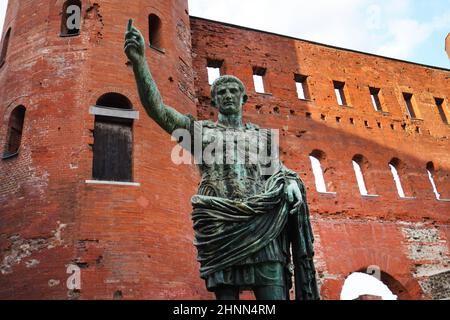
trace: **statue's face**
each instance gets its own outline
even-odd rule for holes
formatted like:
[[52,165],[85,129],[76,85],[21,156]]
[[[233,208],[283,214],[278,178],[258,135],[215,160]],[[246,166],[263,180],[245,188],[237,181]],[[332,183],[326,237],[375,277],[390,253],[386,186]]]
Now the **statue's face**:
[[216,91],[215,103],[220,113],[224,115],[231,115],[240,113],[241,111],[244,100],[244,94],[242,93],[238,84],[234,82],[230,82],[219,85]]

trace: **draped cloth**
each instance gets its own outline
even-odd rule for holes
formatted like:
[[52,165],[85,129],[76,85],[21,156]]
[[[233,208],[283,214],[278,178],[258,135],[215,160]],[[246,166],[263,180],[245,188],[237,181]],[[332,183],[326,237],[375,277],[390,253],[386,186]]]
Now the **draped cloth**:
[[[283,167],[267,179],[262,193],[240,201],[217,197],[196,195],[192,199],[193,211],[192,215],[195,237],[194,245],[197,247],[201,278],[205,279],[211,274],[235,265],[263,248],[273,241],[287,228],[290,242],[292,246],[296,295],[296,299],[303,300],[312,300],[319,299],[319,295],[316,280],[313,259],[314,254],[313,245],[314,240],[309,217],[309,212],[306,200],[306,191],[303,183],[296,173]],[[288,202],[285,192],[290,180],[296,181],[303,195],[303,203],[294,209]]]

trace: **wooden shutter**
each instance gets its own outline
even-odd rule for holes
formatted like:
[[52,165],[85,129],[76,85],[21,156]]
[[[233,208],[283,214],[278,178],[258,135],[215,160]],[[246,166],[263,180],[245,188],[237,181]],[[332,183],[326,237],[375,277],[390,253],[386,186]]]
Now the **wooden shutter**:
[[131,182],[132,180],[132,121],[119,121],[113,118],[103,117],[96,117],[94,134],[93,161],[93,178],[97,180]]

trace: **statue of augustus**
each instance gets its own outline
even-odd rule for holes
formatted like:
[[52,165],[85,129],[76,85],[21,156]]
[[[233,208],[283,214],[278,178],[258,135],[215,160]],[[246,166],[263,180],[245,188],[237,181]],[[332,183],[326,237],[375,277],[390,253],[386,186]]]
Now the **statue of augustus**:
[[[243,106],[248,99],[244,85],[239,79],[233,76],[222,76],[214,82],[211,88],[212,103],[218,110],[218,121],[196,121],[192,115],[183,115],[171,107],[165,105],[147,64],[145,53],[145,42],[141,33],[130,20],[125,36],[125,52],[132,65],[141,101],[148,115],[163,129],[171,135],[180,130],[188,131],[193,139],[192,143],[179,142],[192,152],[191,145],[197,143],[200,147],[202,156],[207,149],[214,149],[212,159],[206,159],[196,162],[202,178],[197,195],[192,197],[192,217],[201,278],[205,280],[207,290],[214,292],[218,300],[237,300],[241,291],[252,290],[258,300],[289,300],[289,290],[292,286],[293,274],[295,279],[296,299],[305,300],[319,299],[313,260],[313,238],[304,184],[296,173],[286,168],[277,157],[268,161],[250,161],[258,157],[262,150],[273,150],[273,136],[270,131],[242,121]],[[227,140],[225,145],[232,147],[231,158],[228,149],[222,153],[221,140]],[[234,157],[239,150],[245,154],[242,161],[235,161],[238,157]]]

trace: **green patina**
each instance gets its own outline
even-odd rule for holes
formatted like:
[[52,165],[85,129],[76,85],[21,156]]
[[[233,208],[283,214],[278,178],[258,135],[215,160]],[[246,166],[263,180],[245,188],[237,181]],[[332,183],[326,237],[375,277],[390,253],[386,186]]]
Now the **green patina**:
[[[252,289],[258,299],[271,300],[281,300],[288,299],[294,273],[296,298],[306,300],[319,299],[313,260],[313,234],[311,228],[304,184],[296,173],[286,168],[278,159],[271,174],[267,174],[261,164],[224,163],[198,164],[202,180],[197,194],[192,199],[193,212],[192,216],[201,277],[204,279],[208,290],[215,292],[217,299],[238,299],[240,290]],[[243,83],[235,76],[223,76],[215,81],[211,89],[212,103],[219,111],[218,122],[196,121],[192,115],[184,115],[164,104],[160,93],[149,69],[145,56],[145,42],[140,31],[134,27],[130,18],[125,38],[125,53],[132,64],[141,101],[148,115],[163,129],[171,135],[178,129],[188,129],[194,137],[196,128],[201,128],[201,142],[203,149],[222,133],[235,132],[244,137],[252,133],[263,132],[257,125],[243,124],[242,117],[242,108],[247,99]]]

